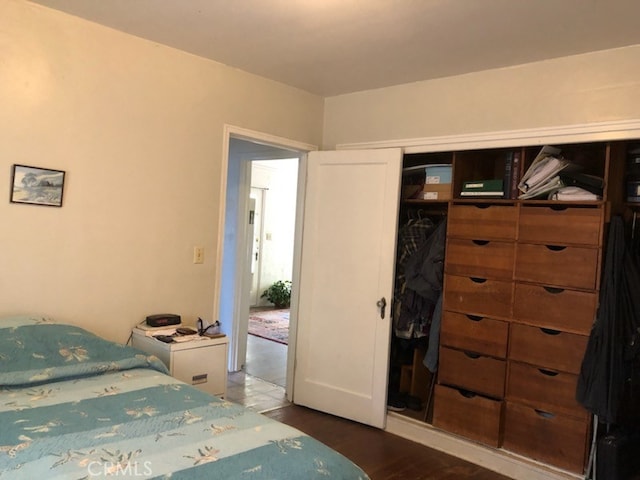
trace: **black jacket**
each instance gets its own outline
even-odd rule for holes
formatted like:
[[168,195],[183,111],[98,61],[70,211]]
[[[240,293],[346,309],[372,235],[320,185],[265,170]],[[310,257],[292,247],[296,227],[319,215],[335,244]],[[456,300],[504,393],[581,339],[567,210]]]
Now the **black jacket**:
[[628,248],[625,240],[624,223],[620,217],[613,217],[611,221],[598,312],[590,336],[581,369],[576,392],[576,399],[604,423],[621,425],[630,424],[640,424],[640,264],[638,255]]

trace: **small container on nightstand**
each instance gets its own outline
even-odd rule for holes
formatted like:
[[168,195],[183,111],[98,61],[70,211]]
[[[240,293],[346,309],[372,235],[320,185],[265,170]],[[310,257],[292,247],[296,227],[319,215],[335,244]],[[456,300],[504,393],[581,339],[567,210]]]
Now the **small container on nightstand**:
[[172,376],[205,392],[221,397],[226,396],[227,373],[228,337],[222,336],[213,338],[194,335],[192,340],[169,343],[163,342],[148,334],[146,330],[134,328],[132,335],[132,346],[150,354],[157,356],[168,368]]

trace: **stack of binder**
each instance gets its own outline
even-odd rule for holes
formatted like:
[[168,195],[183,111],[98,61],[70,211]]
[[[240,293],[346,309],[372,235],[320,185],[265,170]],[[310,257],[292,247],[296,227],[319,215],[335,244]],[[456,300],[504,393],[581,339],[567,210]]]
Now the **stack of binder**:
[[604,178],[579,172],[574,172],[568,171],[566,172],[561,172],[559,176],[565,186],[579,187],[580,188],[598,196],[602,196],[604,187]]
[[519,183],[518,188],[522,193],[517,198],[522,199],[547,198],[552,200],[575,201],[592,201],[601,199],[604,187],[604,179],[593,175],[589,175],[581,172],[582,167],[562,157],[560,149],[550,146],[544,146],[535,158]]
[[504,198],[504,183],[502,179],[488,179],[486,180],[468,181],[463,183],[463,188],[460,194],[463,197],[472,197],[495,198]]
[[522,199],[530,199],[543,196],[546,197],[550,193],[565,186],[560,179],[559,173],[570,165],[569,161],[560,156],[561,149],[549,146],[544,146],[533,161],[531,165],[522,178],[517,188],[523,193],[517,198]]

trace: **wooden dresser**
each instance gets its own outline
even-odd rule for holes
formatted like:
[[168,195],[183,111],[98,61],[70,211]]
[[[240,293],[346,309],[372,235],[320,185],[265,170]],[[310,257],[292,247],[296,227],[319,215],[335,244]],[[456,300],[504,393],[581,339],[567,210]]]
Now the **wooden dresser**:
[[[582,474],[586,465],[591,431],[591,416],[575,399],[577,380],[589,335],[597,310],[603,247],[609,216],[624,209],[621,191],[626,143],[622,142],[563,145],[566,158],[575,159],[587,172],[604,178],[607,184],[602,201],[579,202],[507,199],[463,199],[460,194],[464,182],[476,178],[497,178],[504,164],[505,150],[453,152],[452,199],[447,203],[448,215],[443,311],[440,340],[440,359],[433,399],[432,423],[436,427],[482,444],[514,453],[575,474]],[[525,171],[540,147],[512,148],[523,159],[521,167]]]
[[521,202],[483,203],[453,203],[449,207],[444,304],[440,344],[440,368],[435,392],[433,422],[435,426],[494,447],[499,447],[577,473],[582,472],[586,459],[590,428],[590,415],[574,400],[577,379],[597,305],[604,211],[603,205],[580,206],[539,204],[529,205]]
[[515,242],[517,230],[517,208],[514,204],[496,205],[452,204],[449,209],[447,248],[445,267],[445,290],[440,342],[440,363],[434,401],[433,424],[438,427],[462,435],[493,447],[500,447],[502,443],[502,424],[506,378],[509,329],[513,300],[513,272],[515,257]]
[[603,206],[523,206],[520,209],[514,280],[513,320],[510,329],[504,436],[504,448],[571,471],[582,473],[586,460],[590,427],[589,415],[575,400],[577,380],[597,306],[604,213]]

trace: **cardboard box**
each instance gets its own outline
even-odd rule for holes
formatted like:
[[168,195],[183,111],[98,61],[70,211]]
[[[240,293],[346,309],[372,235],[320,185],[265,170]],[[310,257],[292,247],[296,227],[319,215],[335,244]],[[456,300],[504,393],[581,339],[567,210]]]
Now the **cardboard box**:
[[423,188],[419,198],[427,200],[448,200],[452,198],[452,187],[451,183],[444,183],[442,184],[425,184]]
[[426,178],[425,183],[429,185],[436,184],[450,184],[452,180],[452,165],[448,164],[436,164],[425,166],[426,174]]

